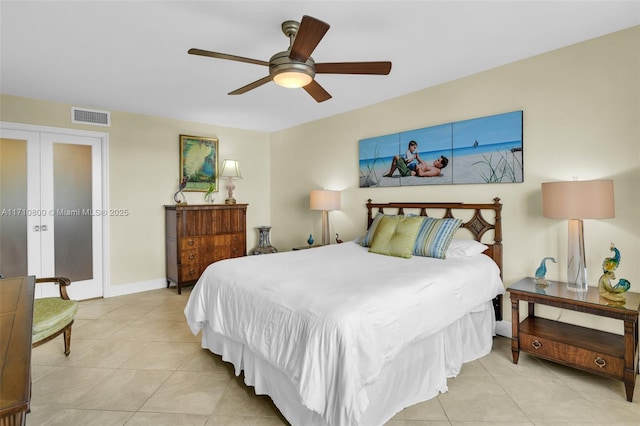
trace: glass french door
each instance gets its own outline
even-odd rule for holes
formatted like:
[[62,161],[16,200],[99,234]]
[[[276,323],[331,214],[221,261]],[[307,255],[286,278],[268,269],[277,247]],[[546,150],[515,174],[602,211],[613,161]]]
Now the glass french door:
[[[70,278],[73,283],[68,290],[73,299],[85,299],[103,296],[103,231],[105,218],[103,214],[102,149],[103,138],[79,134],[11,129],[2,126],[0,137],[0,274],[6,277],[12,276],[33,275],[37,277],[64,276]],[[58,293],[57,287],[51,284],[36,286],[36,297],[52,296]]]

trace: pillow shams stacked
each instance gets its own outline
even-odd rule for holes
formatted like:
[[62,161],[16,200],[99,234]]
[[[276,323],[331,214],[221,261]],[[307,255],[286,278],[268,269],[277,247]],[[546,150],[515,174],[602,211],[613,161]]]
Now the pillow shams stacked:
[[[449,218],[437,219],[423,216],[407,215],[385,215],[378,212],[375,217],[365,236],[360,244],[365,247],[372,247],[377,237],[378,228],[384,218],[386,223],[392,220],[397,221],[401,218],[406,219],[410,219],[420,223],[417,235],[412,243],[412,254],[417,256],[432,257],[442,259],[446,258],[447,252],[455,233],[462,223],[461,219]],[[381,241],[375,249],[370,251],[385,255],[386,250],[382,249],[383,244],[388,244],[388,241]],[[406,255],[405,251],[406,247],[402,247],[402,257],[412,257]],[[401,240],[396,240],[396,248],[398,248],[398,242]],[[404,242],[407,242],[405,235]],[[389,232],[388,228],[385,233]]]

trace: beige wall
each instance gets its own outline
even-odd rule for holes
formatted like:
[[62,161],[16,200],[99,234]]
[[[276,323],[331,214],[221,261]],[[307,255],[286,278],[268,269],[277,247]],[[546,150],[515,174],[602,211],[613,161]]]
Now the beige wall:
[[[0,121],[103,132],[109,133],[109,206],[113,209],[129,209],[129,217],[110,217],[110,281],[107,296],[162,285],[165,276],[164,245],[164,222],[163,205],[174,203],[172,198],[179,181],[179,135],[184,134],[219,138],[220,159],[233,158],[240,162],[243,180],[236,183],[235,198],[240,202],[249,204],[247,215],[247,244],[250,249],[257,244],[257,234],[252,228],[270,223],[269,194],[270,190],[269,135],[264,133],[113,111],[110,128],[71,124],[71,105],[55,103],[2,95]],[[203,192],[186,192],[187,201],[194,204],[203,203]],[[222,187],[216,195],[215,203],[223,203],[227,191]],[[127,289],[117,289],[122,285],[129,285]]]
[[[309,190],[323,188],[342,190],[342,211],[331,213],[332,228],[347,240],[365,232],[366,201],[369,197],[375,201],[448,201],[489,202],[496,196],[503,201],[504,237],[504,279],[507,286],[524,276],[532,276],[542,257],[555,256],[560,264],[549,267],[548,278],[566,279],[567,221],[542,218],[540,184],[547,181],[570,180],[576,175],[581,180],[611,178],[615,180],[616,219],[585,221],[586,256],[590,282],[594,286],[601,273],[602,259],[609,255],[609,243],[614,241],[622,253],[622,262],[616,274],[631,281],[633,291],[640,292],[640,26],[531,58],[352,112],[271,134],[272,206],[272,242],[282,248],[303,244],[309,233],[320,236],[321,213],[308,210]],[[362,189],[358,187],[358,143],[360,139],[449,122],[507,112],[524,110],[524,183],[514,184],[451,185]]]
[[[504,277],[506,286],[527,275],[532,275],[542,256],[555,256],[560,263],[549,267],[548,278],[565,279],[567,222],[542,218],[540,182],[557,180],[611,178],[615,180],[616,219],[585,222],[587,264],[592,284],[601,273],[600,265],[612,240],[622,250],[622,264],[616,272],[631,281],[633,291],[640,291],[640,27],[622,31],[348,113],[269,134],[118,112],[113,112],[111,128],[70,125],[70,105],[1,96],[0,120],[108,132],[110,136],[109,159],[110,206],[131,209],[131,217],[111,219],[111,286],[164,279],[164,260],[162,204],[170,203],[178,181],[178,135],[182,133],[220,138],[221,158],[238,158],[245,179],[237,184],[236,199],[250,204],[248,212],[248,249],[256,244],[255,226],[272,224],[271,242],[282,251],[304,244],[309,233],[320,239],[320,212],[308,210],[309,191],[323,187],[342,190],[342,210],[331,214],[332,227],[346,240],[365,232],[365,201],[448,201],[489,202],[497,195],[504,204]],[[516,110],[524,110],[524,183],[358,189],[358,141],[363,138]],[[201,202],[201,193],[188,193],[188,202]],[[604,321],[578,317],[576,322]],[[216,202],[222,202],[224,190],[217,197]],[[604,324],[604,328],[619,326]]]

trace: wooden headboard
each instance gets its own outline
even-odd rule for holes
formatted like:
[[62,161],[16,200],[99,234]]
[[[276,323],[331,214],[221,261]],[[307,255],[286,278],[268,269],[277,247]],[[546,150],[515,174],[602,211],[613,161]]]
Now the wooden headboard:
[[[465,229],[470,232],[472,238],[488,246],[484,254],[493,259],[500,269],[500,274],[502,279],[503,263],[502,230],[501,213],[502,205],[496,196],[492,203],[482,204],[447,202],[403,202],[373,203],[370,198],[367,202],[368,217],[367,228],[371,225],[377,212],[388,214],[410,214],[438,218],[458,218],[462,220],[461,230]],[[496,320],[502,320],[502,296],[500,295],[493,300]],[[483,240],[483,236],[489,231],[493,231],[493,239]],[[490,215],[488,219],[484,215]]]

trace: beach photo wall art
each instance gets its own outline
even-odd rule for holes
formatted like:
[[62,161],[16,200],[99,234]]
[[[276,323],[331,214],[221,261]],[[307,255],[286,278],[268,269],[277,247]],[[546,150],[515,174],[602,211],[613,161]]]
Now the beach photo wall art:
[[523,183],[523,111],[514,111],[507,113],[438,125],[359,140],[359,187],[383,187],[450,184],[505,183]]

